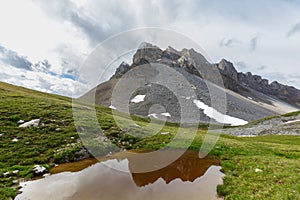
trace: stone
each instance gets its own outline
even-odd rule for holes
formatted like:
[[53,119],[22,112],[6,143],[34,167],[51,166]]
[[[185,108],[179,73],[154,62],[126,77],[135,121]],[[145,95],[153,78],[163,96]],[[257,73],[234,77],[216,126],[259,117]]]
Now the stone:
[[25,122],[26,121],[22,120],[20,120],[16,123],[21,124]]
[[164,135],[168,135],[170,133],[168,132],[163,132],[160,134]]
[[258,168],[257,169],[256,167],[255,172],[262,172],[264,171]]
[[31,126],[36,127],[39,125],[40,119],[35,119],[24,123],[19,126],[20,127],[24,128],[33,127]]
[[44,167],[39,165],[35,165],[33,169],[32,170],[33,173],[34,171],[35,175],[39,175],[43,174],[47,172],[47,169]]
[[10,174],[10,172],[7,172],[3,173],[3,176],[9,176]]
[[51,176],[50,175],[50,173],[46,173],[42,176],[45,177]]

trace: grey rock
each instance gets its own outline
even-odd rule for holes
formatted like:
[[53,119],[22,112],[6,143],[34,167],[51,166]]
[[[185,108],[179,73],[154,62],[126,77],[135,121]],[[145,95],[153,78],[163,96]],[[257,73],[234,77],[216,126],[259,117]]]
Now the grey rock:
[[35,119],[24,123],[19,126],[20,127],[25,128],[30,127],[34,126],[32,127],[37,127],[39,125],[40,119]]
[[44,167],[39,165],[35,165],[33,169],[30,171],[34,172],[35,175],[41,175],[46,173],[47,171],[48,170]]
[[20,124],[24,123],[24,120],[20,120],[16,123]]

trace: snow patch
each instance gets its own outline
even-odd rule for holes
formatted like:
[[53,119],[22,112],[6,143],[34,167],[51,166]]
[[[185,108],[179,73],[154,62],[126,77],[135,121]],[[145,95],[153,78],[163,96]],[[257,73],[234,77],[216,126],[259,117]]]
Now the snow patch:
[[131,102],[136,103],[143,102],[145,97],[147,96],[145,95],[139,95],[135,96],[132,100],[131,98]]
[[204,114],[205,114],[209,117],[215,119],[217,122],[226,124],[230,124],[234,126],[243,125],[247,124],[248,122],[242,119],[237,118],[227,115],[225,115],[221,113],[214,109],[215,108],[210,107],[199,100],[193,100],[193,102],[199,109],[203,109]]
[[168,117],[171,117],[171,114],[168,112],[164,112],[166,113],[161,113],[160,115]]
[[247,97],[248,99],[253,100],[253,98],[251,97]]
[[155,113],[151,113],[153,114],[148,114],[148,117],[157,118],[158,118],[157,114]]
[[237,137],[256,137],[258,135],[237,135]]
[[288,124],[298,122],[300,122],[300,119],[295,120],[289,121],[288,121],[283,124]]
[[111,109],[115,109],[117,108],[112,105],[110,105],[109,108]]

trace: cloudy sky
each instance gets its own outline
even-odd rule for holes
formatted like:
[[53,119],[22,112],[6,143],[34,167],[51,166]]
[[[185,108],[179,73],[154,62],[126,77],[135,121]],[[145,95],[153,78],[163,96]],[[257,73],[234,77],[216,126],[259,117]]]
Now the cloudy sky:
[[292,0],[241,1],[233,0],[222,1],[218,0],[118,0],[106,1],[102,0],[35,0],[31,1],[3,0],[0,4],[0,80],[6,82],[39,90],[69,96],[78,95],[89,88],[85,83],[78,83],[75,90],[76,79],[81,65],[88,56],[99,43],[120,32],[143,27],[158,27],[173,30],[183,34],[195,41],[202,47],[213,62],[217,62],[224,58],[234,63],[238,71],[250,72],[261,75],[273,81],[274,80],[300,88],[300,73],[298,73],[300,62],[300,2]]

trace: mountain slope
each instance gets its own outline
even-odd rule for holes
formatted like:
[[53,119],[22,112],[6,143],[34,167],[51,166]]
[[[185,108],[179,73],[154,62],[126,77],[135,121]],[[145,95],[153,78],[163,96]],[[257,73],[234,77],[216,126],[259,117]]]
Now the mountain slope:
[[[218,99],[222,99],[222,90],[216,76],[210,71],[215,66],[219,71],[225,87],[227,112],[222,114],[228,118],[234,119],[242,124],[246,121],[250,121],[269,116],[295,111],[299,109],[300,101],[300,91],[293,87],[280,84],[276,82],[269,84],[268,80],[263,79],[259,76],[249,73],[245,74],[237,72],[232,63],[222,59],[218,64],[211,64],[200,54],[193,49],[185,49],[178,51],[170,47],[163,50],[151,44],[142,43],[133,57],[133,63],[130,65],[123,62],[117,69],[116,72],[109,81],[102,83],[81,97],[81,99],[90,101],[95,95],[95,103],[105,106],[111,106],[112,99],[111,96],[116,85],[120,79],[142,77],[145,84],[134,92],[131,99],[138,95],[144,95],[143,101],[135,102],[129,102],[129,108],[131,114],[143,116],[150,116],[158,118],[162,118],[161,113],[168,113],[167,121],[179,122],[181,120],[180,101],[187,105],[185,112],[190,114],[185,118],[187,122],[207,122],[211,120],[216,123],[221,122],[228,124],[235,124],[229,120],[223,121],[208,115],[204,107],[211,109],[211,98],[209,90],[214,90],[216,95],[212,98]],[[180,81],[175,82],[175,89],[172,91],[160,84],[163,80],[159,79],[162,65],[167,65],[178,72],[188,81],[190,85],[185,85]],[[184,95],[184,91],[191,87],[196,95],[190,96]],[[166,110],[164,111],[152,109],[154,104],[161,104]],[[146,66],[144,70],[136,74],[130,72],[140,66]],[[122,91],[126,92],[132,90],[132,85],[122,85]],[[112,105],[114,107],[124,112],[121,108],[125,106],[128,102],[123,102],[118,105]],[[166,74],[165,79],[174,79],[174,74]],[[200,112],[200,119],[195,119],[195,112]]]
[[[84,158],[82,143],[76,128],[80,129],[88,127],[75,127],[72,114],[72,99],[65,97],[35,91],[0,82],[0,181],[0,199],[4,200],[14,198],[18,189],[18,182],[24,178],[28,179],[34,176],[32,169],[35,164],[45,166],[50,172],[55,163],[62,163]],[[300,136],[292,136],[288,135],[282,136],[272,135],[247,138],[239,138],[222,134],[210,154],[221,160],[222,171],[226,174],[223,185],[218,187],[218,193],[228,199],[232,198],[245,199],[253,198],[258,199],[300,199],[299,180]],[[172,140],[178,131],[177,125],[168,123],[159,132],[148,137],[131,137],[137,133],[146,134],[140,130],[149,124],[149,120],[133,117],[137,126],[124,122],[125,127],[121,129],[115,124],[111,109],[95,106],[99,123],[104,130],[104,135],[98,134],[92,134],[96,146],[102,155],[113,150],[107,149],[107,140],[111,141],[122,149],[147,150],[156,150],[162,148]],[[200,128],[189,149],[198,151],[203,142],[206,132]],[[39,117],[40,123],[37,127],[21,128],[18,123],[20,119],[28,121]],[[186,145],[184,138],[178,138],[175,148],[181,148]],[[95,105],[78,104],[78,108],[84,110]],[[292,113],[285,116],[293,116],[297,114]],[[170,134],[160,134],[166,131]],[[82,118],[89,117],[82,114]],[[261,172],[255,172],[258,168]],[[188,129],[183,131],[188,133]],[[14,173],[15,169],[19,173]]]

